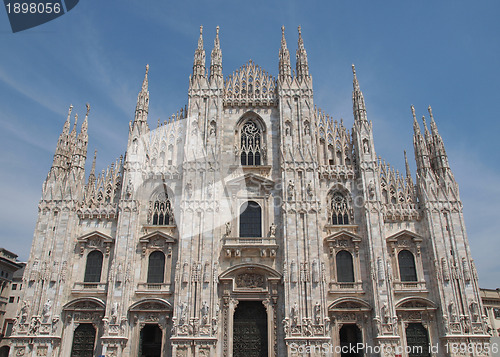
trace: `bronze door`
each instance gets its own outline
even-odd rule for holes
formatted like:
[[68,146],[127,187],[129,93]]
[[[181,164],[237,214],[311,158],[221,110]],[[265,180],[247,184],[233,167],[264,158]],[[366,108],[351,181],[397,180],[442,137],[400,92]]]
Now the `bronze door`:
[[161,357],[162,343],[162,331],[157,324],[146,324],[142,329],[140,335],[140,344],[139,357]]
[[429,343],[428,334],[426,328],[420,323],[410,323],[406,329],[406,335],[407,343],[409,350],[408,357],[430,357],[429,348]]
[[233,346],[233,357],[268,357],[267,323],[267,312],[261,301],[240,301],[237,306],[234,315]]
[[93,325],[88,323],[84,323],[79,325],[75,330],[73,340],[73,344],[72,348],[71,357],[94,357],[94,350],[96,331]]

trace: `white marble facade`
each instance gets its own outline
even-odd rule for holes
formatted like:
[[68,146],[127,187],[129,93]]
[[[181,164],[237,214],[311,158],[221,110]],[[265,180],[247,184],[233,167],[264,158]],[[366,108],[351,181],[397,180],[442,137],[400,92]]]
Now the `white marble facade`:
[[[381,349],[380,356],[396,356],[399,349],[427,341],[434,349],[432,356],[459,356],[445,345],[452,342],[483,343],[489,341],[474,264],[468,243],[458,188],[449,165],[444,146],[429,108],[430,129],[418,123],[413,107],[416,178],[411,175],[408,164],[403,175],[376,156],[375,139],[353,65],[353,126],[350,130],[315,106],[306,52],[300,30],[293,73],[283,28],[277,79],[250,61],[224,79],[218,30],[207,69],[202,31],[195,54],[186,107],[153,130],[147,122],[149,99],[147,70],[130,127],[126,154],[100,174],[95,174],[95,156],[90,174],[86,176],[88,108],[79,134],[71,122],[71,109],[58,142],[53,164],[44,183],[32,248],[23,283],[26,288],[12,338],[11,356],[83,356],[90,347],[94,356],[148,356],[144,349],[155,348],[163,356],[240,356],[243,349],[248,357],[256,347],[268,356],[341,355],[335,347],[357,342]],[[238,320],[250,306],[263,314],[265,336],[255,345],[244,347],[238,328],[245,320]],[[319,349],[330,345],[332,353]],[[144,343],[146,334],[154,342]]]

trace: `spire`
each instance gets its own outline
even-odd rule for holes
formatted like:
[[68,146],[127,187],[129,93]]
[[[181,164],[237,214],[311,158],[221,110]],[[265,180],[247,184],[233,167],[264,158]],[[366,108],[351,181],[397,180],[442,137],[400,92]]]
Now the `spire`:
[[406,178],[408,183],[412,183],[413,185],[413,182],[411,174],[410,167],[408,162],[406,150],[404,150],[405,167],[406,173]]
[[356,74],[355,66],[352,63],[353,79],[353,93],[352,97],[353,107],[353,114],[356,121],[367,122],[367,118],[366,109],[363,93],[360,89],[358,80]]
[[148,79],[149,65],[146,65],[146,71],[141,90],[138,95],[137,103],[136,107],[134,123],[140,122],[147,123],[147,118],[149,107],[149,98],[148,83]]
[[210,79],[210,80],[215,79],[222,79],[222,54],[220,46],[219,35],[219,26],[217,26],[216,29],[216,36],[214,42],[214,47],[211,53]]
[[412,104],[411,109],[413,118],[414,138],[414,146],[415,158],[417,166],[417,172],[421,172],[426,170],[426,169],[430,168],[429,157],[427,145],[424,138],[421,133],[420,128],[416,116],[414,107]]
[[85,134],[85,135],[87,134],[88,126],[88,117],[90,109],[90,106],[87,102],[86,104],[86,113],[84,121],[82,124],[80,133],[79,135]]
[[70,137],[70,143],[73,144],[75,143],[76,137],[77,133],[76,135],[77,130],[76,130],[78,122],[78,115],[76,112],[75,116],[75,120],[72,131],[71,130]]
[[70,104],[68,112],[67,119],[64,125],[62,134],[69,134],[70,123],[71,121],[70,117],[72,112],[73,106],[71,105]]
[[304,44],[301,33],[301,26],[299,26],[298,29],[299,36],[298,41],[298,48],[296,52],[296,64],[297,78],[301,79],[309,76],[309,71],[306,51],[304,47]]
[[435,161],[435,167],[437,171],[442,170],[449,169],[449,164],[447,155],[445,150],[444,143],[441,136],[438,131],[437,126],[434,120],[431,106],[429,106],[428,109],[431,120],[431,125],[432,144],[434,149]]
[[285,28],[283,25],[281,28],[282,32],[281,45],[279,52],[279,77],[280,81],[284,81],[287,78],[291,78],[291,73],[290,54],[287,45],[285,37]]
[[95,182],[95,170],[96,166],[97,148],[94,153],[93,161],[92,163],[91,170],[89,176],[89,183],[91,183]]
[[203,36],[202,34],[203,30],[203,26],[200,26],[200,36],[198,42],[198,46],[196,50],[195,51],[194,57],[193,72],[193,78],[200,77],[204,77],[205,75],[205,51],[203,45]]

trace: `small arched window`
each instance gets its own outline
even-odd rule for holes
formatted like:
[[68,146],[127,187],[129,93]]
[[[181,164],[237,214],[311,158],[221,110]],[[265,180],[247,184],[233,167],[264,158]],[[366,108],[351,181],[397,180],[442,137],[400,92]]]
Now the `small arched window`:
[[262,132],[259,128],[253,121],[249,120],[243,126],[240,133],[241,141],[240,145],[241,159],[241,165],[246,166],[261,165],[262,153],[263,149],[262,136]]
[[150,204],[150,209],[149,222],[153,225],[170,225],[174,222],[172,209],[172,205],[167,192],[162,192],[156,195],[156,196]]
[[331,212],[331,224],[336,225],[349,225],[349,207],[347,199],[344,195],[339,192],[335,192],[331,198],[330,210]]
[[401,250],[398,255],[398,259],[400,275],[400,280],[403,282],[413,282],[417,281],[417,277],[416,270],[414,255],[408,250]]
[[149,255],[148,273],[147,278],[147,283],[164,283],[165,263],[165,256],[163,252],[159,251],[155,251]]
[[262,227],[261,208],[259,204],[254,201],[249,201],[242,205],[240,211],[240,237],[262,237]]
[[336,260],[337,282],[355,282],[354,277],[353,260],[352,255],[349,251],[342,250],[336,254]]
[[100,281],[102,268],[103,256],[102,252],[98,251],[99,250],[94,250],[88,254],[87,259],[85,272],[84,281],[85,282],[99,283]]

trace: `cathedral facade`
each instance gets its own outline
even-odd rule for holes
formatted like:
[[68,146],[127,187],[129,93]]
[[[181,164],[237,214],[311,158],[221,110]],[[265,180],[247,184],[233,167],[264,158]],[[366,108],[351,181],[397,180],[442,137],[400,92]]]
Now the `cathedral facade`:
[[[372,124],[368,119],[363,96],[353,65],[353,126],[350,130],[316,107],[314,102],[313,85],[300,28],[293,72],[283,27],[277,78],[250,61],[224,79],[218,29],[207,69],[202,31],[195,52],[186,107],[153,130],[148,123],[148,66],[129,131],[126,154],[100,174],[95,173],[95,155],[90,173],[86,175],[89,105],[80,132],[71,122],[71,106],[57,145],[52,166],[44,183],[32,248],[24,277],[24,293],[11,339],[11,356],[234,356],[488,356],[482,345],[489,342],[476,271],[469,247],[458,186],[452,174],[442,140],[429,106],[430,127],[418,123],[413,106],[414,152],[417,170],[414,180],[406,160],[406,174],[400,174],[376,155]],[[477,346],[477,351],[461,353],[458,343]]]

